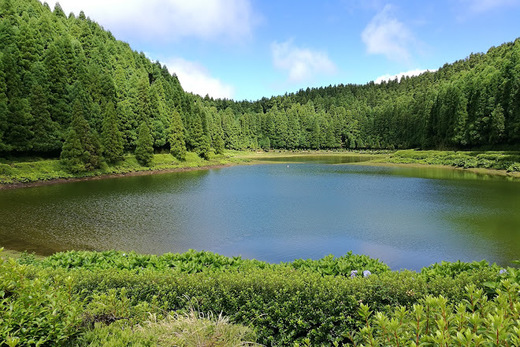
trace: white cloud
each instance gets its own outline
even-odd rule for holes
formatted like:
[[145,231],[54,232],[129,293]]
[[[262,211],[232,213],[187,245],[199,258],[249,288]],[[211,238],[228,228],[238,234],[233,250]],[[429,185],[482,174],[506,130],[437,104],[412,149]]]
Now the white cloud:
[[250,36],[257,19],[249,0],[94,0],[60,0],[58,1],[49,1],[52,9],[55,2],[59,2],[66,13],[74,12],[77,16],[82,9],[91,19],[117,34],[127,33],[144,38],[157,38],[166,41],[170,41],[181,38],[190,37],[205,39],[227,39],[235,40]]
[[430,72],[434,72],[438,70],[434,69],[436,70],[418,69],[414,69],[416,70],[412,70],[405,72],[401,72],[397,74],[392,75],[388,74],[380,76],[374,81],[374,83],[379,84],[383,82],[384,81],[392,81],[396,79],[397,78],[399,82],[403,77],[408,76],[408,77],[417,76],[425,72],[429,71]]
[[224,83],[218,79],[211,76],[209,73],[202,65],[179,58],[175,58],[166,62],[166,65],[171,73],[175,73],[179,79],[180,83],[184,90],[199,95],[203,97],[207,95],[214,98],[223,98],[232,99],[234,95],[234,88],[230,85]]
[[410,50],[410,46],[417,42],[413,34],[404,23],[395,18],[393,14],[393,7],[387,4],[380,12],[375,15],[363,31],[361,35],[363,41],[369,54],[381,54],[392,60],[409,62],[411,57]]
[[520,0],[461,0],[462,4],[468,7],[471,12],[476,13],[481,13],[489,11],[495,9],[505,7],[516,6],[520,5]]
[[300,82],[312,80],[315,77],[320,74],[333,74],[336,70],[336,66],[328,57],[326,53],[303,48],[300,48],[293,45],[292,41],[287,41],[283,43],[274,42],[271,46],[271,50],[274,66],[279,69],[288,71],[290,82]]

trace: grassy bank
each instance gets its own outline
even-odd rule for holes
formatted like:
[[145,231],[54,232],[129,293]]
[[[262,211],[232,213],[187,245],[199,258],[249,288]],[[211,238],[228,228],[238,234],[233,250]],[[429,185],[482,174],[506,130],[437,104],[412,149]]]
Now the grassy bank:
[[273,264],[238,258],[228,258],[213,253],[191,251],[183,254],[147,255],[109,251],[105,252],[65,252],[42,259],[23,256],[18,259],[0,260],[0,314],[4,318],[0,323],[0,341],[11,341],[11,345],[26,345],[32,343],[104,346],[142,345],[179,346],[205,345],[220,346],[251,345],[255,342],[265,345],[341,345],[345,344],[384,345],[517,345],[520,328],[520,303],[518,299],[520,272],[514,268],[503,269],[485,262],[435,264],[418,272],[406,271],[392,271],[377,259],[351,254],[336,258],[331,256],[318,260],[297,260],[289,263]]
[[520,152],[508,151],[428,151],[402,150],[394,153],[383,160],[385,162],[399,164],[411,164],[440,165],[468,169],[485,169],[502,171],[510,173],[520,172]]
[[234,151],[227,151],[222,155],[212,156],[211,160],[205,160],[192,153],[188,153],[186,161],[178,161],[169,154],[155,154],[153,164],[149,167],[141,166],[133,155],[127,155],[124,161],[116,165],[104,165],[97,170],[74,174],[66,170],[59,160],[33,158],[29,160],[18,161],[14,160],[0,159],[0,188],[54,181],[59,182],[66,180],[89,179],[96,177],[142,174],[151,174],[159,172],[177,171],[240,164],[261,162],[267,159],[287,157],[346,156],[358,156],[367,159],[364,164],[378,164],[385,163],[396,164],[433,165],[478,170],[486,170],[486,174],[499,174],[520,177],[520,152],[438,151],[427,151],[404,150],[396,152],[380,151],[358,151],[354,152],[340,151],[272,151],[268,152]]
[[[18,160],[13,159],[9,160],[0,158],[0,188],[23,186],[37,183],[60,182],[75,180],[88,179],[99,177],[125,175],[152,174],[160,172],[178,171],[241,164],[249,164],[255,162],[261,162],[266,159],[280,157],[300,157],[325,155],[330,156],[356,155],[363,156],[371,156],[379,152],[361,153],[356,153],[340,151],[333,152],[329,151],[272,151],[268,152],[260,151],[227,151],[222,155],[213,155],[210,160],[205,160],[193,153],[187,153],[186,161],[178,161],[169,154],[155,154],[152,165],[148,167],[141,166],[133,155],[127,155],[124,161],[114,165],[104,164],[100,169],[78,173],[72,173],[67,170],[58,159],[44,159],[34,158]],[[382,155],[376,155],[374,159],[382,158]]]
[[110,165],[104,164],[100,169],[78,173],[72,173],[67,170],[58,159],[50,159],[42,160],[37,158],[33,158],[29,160],[19,161],[0,159],[0,187],[5,186],[38,182],[46,182],[56,180],[64,180],[87,179],[94,177],[125,175],[140,173],[141,174],[149,174],[164,171],[170,171],[194,169],[227,165],[249,161],[249,159],[240,159],[235,152],[227,152],[226,154],[213,156],[210,160],[205,160],[201,158],[194,153],[187,153],[187,157],[185,161],[179,161],[169,154],[155,154],[152,165],[148,167],[140,165],[133,155],[127,155],[123,161],[115,165]]

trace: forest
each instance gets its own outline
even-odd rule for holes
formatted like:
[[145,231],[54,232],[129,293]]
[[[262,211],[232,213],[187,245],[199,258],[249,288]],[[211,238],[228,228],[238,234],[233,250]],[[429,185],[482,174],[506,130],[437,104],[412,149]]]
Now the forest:
[[149,166],[154,153],[169,153],[182,162],[188,150],[206,159],[227,149],[241,150],[276,149],[298,150],[333,149],[516,149],[520,143],[520,39],[491,48],[487,53],[478,53],[416,77],[408,77],[379,84],[371,82],[364,85],[347,84],[302,90],[297,92],[254,101],[240,101],[204,98],[182,91],[182,82],[164,66],[133,50],[83,13],[66,15],[58,3],[53,9],[37,0],[3,0],[0,9],[0,157],[30,157],[59,158],[71,172],[93,171],[103,163],[115,164],[124,160],[125,153],[134,153],[141,165]]

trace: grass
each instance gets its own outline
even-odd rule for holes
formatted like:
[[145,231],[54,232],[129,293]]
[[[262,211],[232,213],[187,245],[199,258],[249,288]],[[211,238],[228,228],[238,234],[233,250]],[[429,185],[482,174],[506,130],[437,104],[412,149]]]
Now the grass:
[[58,159],[47,159],[43,160],[38,158],[31,160],[18,161],[8,160],[0,160],[0,184],[8,184],[27,183],[60,179],[72,179],[92,177],[107,175],[128,174],[138,172],[172,170],[180,170],[192,168],[198,168],[210,166],[217,166],[249,161],[249,159],[237,159],[235,152],[229,152],[223,155],[215,155],[209,160],[205,160],[199,157],[194,153],[187,153],[186,161],[179,161],[169,154],[155,154],[153,164],[149,167],[141,166],[137,161],[133,155],[127,155],[123,161],[115,165],[103,164],[100,169],[75,174],[68,171],[66,169]]
[[[28,256],[27,252],[23,252],[12,250],[5,250],[4,248],[0,247],[0,257],[4,258],[5,259],[9,258],[18,259]],[[43,259],[44,257],[40,255],[32,254],[30,256],[35,258],[36,259]]]
[[123,320],[108,325],[97,323],[95,328],[86,332],[78,341],[78,345],[99,346],[128,346],[132,345],[147,346],[177,346],[181,347],[202,346],[261,346],[254,342],[256,338],[253,330],[242,325],[230,323],[229,319],[220,315],[216,317],[211,314],[205,315],[195,311],[185,314],[169,314],[164,318],[158,318],[157,314],[150,314],[149,319],[139,324],[132,325]]
[[187,153],[186,161],[179,161],[169,154],[155,154],[153,164],[149,167],[144,167],[139,164],[133,155],[127,155],[123,161],[115,165],[104,164],[100,169],[74,174],[66,170],[58,159],[23,158],[19,161],[3,159],[0,158],[0,185],[19,184],[49,181],[63,179],[79,179],[107,175],[117,175],[163,171],[169,171],[193,169],[216,166],[262,162],[263,159],[281,157],[330,156],[373,156],[372,160],[363,163],[377,163],[432,165],[438,165],[468,169],[486,170],[500,174],[506,174],[515,176],[520,175],[520,152],[516,151],[431,151],[403,150],[395,152],[381,151],[358,151],[354,152],[338,151],[285,151],[280,150],[271,152],[256,151],[227,151],[221,155],[213,155],[210,160],[205,160],[199,157],[194,153]]
[[395,153],[385,160],[390,163],[405,164],[417,164],[440,165],[457,167],[467,169],[476,168],[507,171],[508,172],[520,172],[520,152],[510,151],[428,151],[402,150]]

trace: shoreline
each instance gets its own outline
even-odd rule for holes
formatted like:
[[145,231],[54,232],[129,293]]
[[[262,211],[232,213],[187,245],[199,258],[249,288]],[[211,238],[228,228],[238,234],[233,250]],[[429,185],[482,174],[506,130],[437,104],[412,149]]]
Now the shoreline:
[[433,164],[411,163],[401,163],[383,162],[372,161],[368,162],[351,163],[353,165],[362,165],[364,164],[372,166],[397,167],[420,168],[430,168],[452,170],[463,172],[473,173],[481,175],[493,176],[498,177],[503,177],[515,179],[520,179],[520,172],[508,172],[505,170],[492,169],[480,168],[465,168],[447,165]]
[[233,163],[228,163],[226,164],[217,164],[201,166],[169,168],[137,171],[132,171],[121,173],[111,173],[92,176],[65,178],[58,178],[46,180],[42,180],[31,182],[21,182],[0,184],[0,190],[4,190],[35,187],[58,184],[70,183],[84,181],[98,180],[122,177],[144,176],[149,175],[163,174],[177,172],[184,172],[204,170],[223,168],[238,165]]
[[395,163],[388,161],[390,153],[371,153],[324,151],[304,151],[300,152],[286,151],[274,151],[272,152],[243,152],[230,156],[237,161],[222,163],[209,163],[206,165],[148,169],[139,170],[116,173],[105,173],[98,175],[79,177],[62,177],[26,182],[0,183],[0,190],[5,190],[25,188],[84,181],[108,179],[122,177],[142,176],[180,172],[184,172],[215,169],[224,168],[239,165],[255,165],[268,163],[270,158],[290,158],[318,156],[346,156],[373,157],[373,159],[365,161],[348,163],[351,165],[357,165],[416,168],[436,168],[466,172],[483,175],[510,178],[515,180],[520,178],[520,172],[508,172],[504,170],[481,168],[464,168],[455,166],[438,164],[410,163]]

